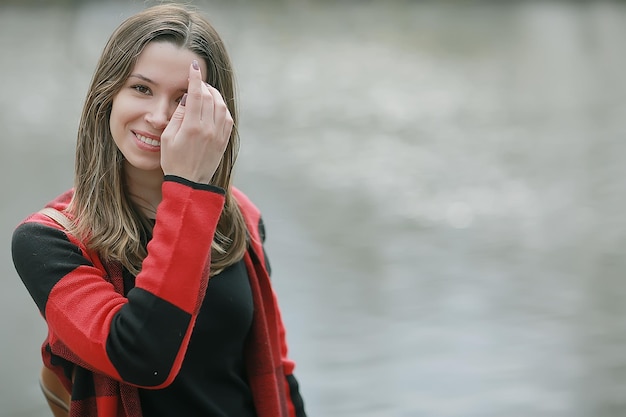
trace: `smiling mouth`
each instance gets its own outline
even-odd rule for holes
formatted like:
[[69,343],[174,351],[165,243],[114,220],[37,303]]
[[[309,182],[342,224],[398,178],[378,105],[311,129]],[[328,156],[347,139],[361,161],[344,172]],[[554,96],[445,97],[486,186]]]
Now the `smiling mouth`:
[[135,132],[135,136],[143,143],[156,147],[160,147],[160,141],[147,137]]

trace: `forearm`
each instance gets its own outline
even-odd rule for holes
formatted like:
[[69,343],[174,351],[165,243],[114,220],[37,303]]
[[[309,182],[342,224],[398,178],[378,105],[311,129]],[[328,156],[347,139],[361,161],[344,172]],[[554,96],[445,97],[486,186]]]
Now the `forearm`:
[[167,180],[163,187],[163,201],[159,208],[154,233],[142,271],[137,277],[135,289],[130,291],[127,298],[116,292],[104,276],[105,272],[95,266],[82,244],[59,230],[37,223],[24,224],[15,230],[13,246],[16,269],[46,319],[51,330],[50,345],[67,347],[72,358],[83,365],[129,383],[144,386],[160,386],[171,382],[179,369],[197,312],[206,288],[211,241],[222,209],[224,197],[216,192]]

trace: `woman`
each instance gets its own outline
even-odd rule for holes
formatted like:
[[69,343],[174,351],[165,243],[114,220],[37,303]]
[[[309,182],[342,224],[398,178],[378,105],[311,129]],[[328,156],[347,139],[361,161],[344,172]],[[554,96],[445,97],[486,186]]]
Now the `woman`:
[[126,19],[112,34],[99,61],[86,100],[78,132],[74,188],[47,205],[69,217],[69,225],[42,211],[30,216],[14,231],[12,248],[15,267],[47,323],[49,332],[42,349],[44,363],[71,393],[70,416],[256,416],[260,417],[305,416],[304,408],[293,373],[294,363],[289,360],[280,312],[269,279],[269,267],[262,246],[264,231],[260,214],[247,197],[231,186],[231,174],[238,150],[237,117],[231,64],[219,35],[200,14],[179,5],[159,5]]

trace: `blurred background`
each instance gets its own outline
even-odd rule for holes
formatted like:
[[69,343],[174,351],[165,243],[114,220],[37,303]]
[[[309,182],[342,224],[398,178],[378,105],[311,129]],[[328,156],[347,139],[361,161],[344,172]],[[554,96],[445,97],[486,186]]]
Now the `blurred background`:
[[[247,1],[195,1],[222,34],[233,59],[239,83],[242,147],[235,181],[262,209],[268,230],[268,246],[292,352],[310,416],[374,417],[451,416],[622,416],[626,414],[626,258],[626,163],[626,80],[626,7],[623,3],[527,1]],[[72,185],[75,132],[92,70],[110,32],[126,17],[153,2],[69,1],[0,1],[0,144],[0,179],[4,196],[0,203],[0,266],[5,287],[1,293],[0,415],[14,417],[49,416],[37,383],[44,324],[12,267],[9,238],[17,222]]]

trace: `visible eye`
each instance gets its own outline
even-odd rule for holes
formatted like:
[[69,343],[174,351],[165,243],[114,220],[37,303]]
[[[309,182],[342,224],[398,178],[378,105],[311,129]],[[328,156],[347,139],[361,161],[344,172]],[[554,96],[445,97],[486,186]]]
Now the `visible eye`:
[[141,94],[147,95],[151,93],[151,91],[148,86],[143,85],[140,84],[136,85],[132,85],[131,88],[135,90]]

